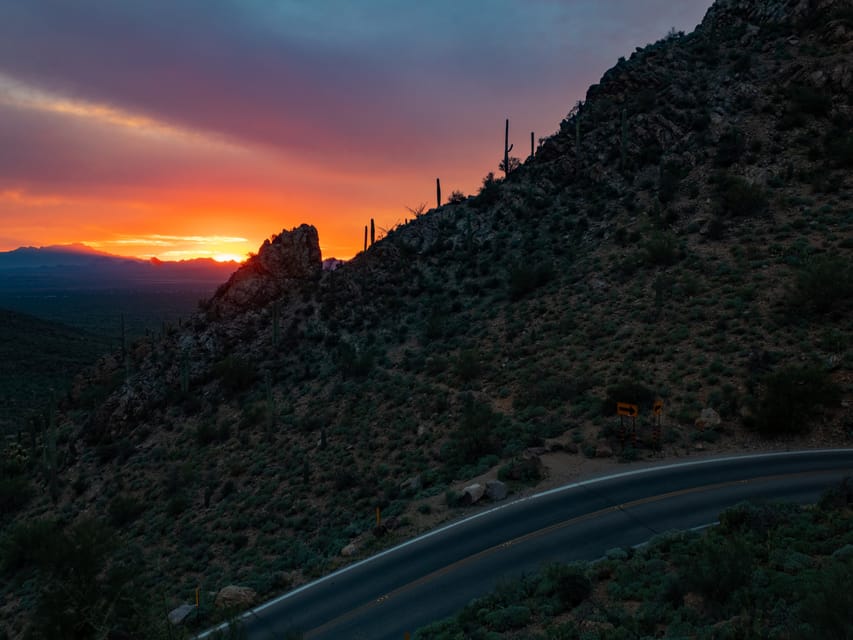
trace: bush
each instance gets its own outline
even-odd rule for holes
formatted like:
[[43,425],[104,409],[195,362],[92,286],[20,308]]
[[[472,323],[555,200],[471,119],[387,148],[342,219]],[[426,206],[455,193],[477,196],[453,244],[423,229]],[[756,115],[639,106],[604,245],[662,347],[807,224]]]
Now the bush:
[[727,168],[738,161],[746,149],[746,140],[744,135],[739,129],[730,129],[720,136],[715,159],[715,163],[718,167]]
[[28,566],[34,565],[56,537],[58,529],[57,523],[52,520],[34,520],[29,522],[19,522],[10,529],[0,544],[0,566],[4,571],[13,572]]
[[717,198],[716,203],[720,214],[738,217],[744,217],[763,213],[768,208],[768,200],[764,189],[759,186],[755,185],[740,177],[726,175],[719,179],[717,187]]
[[487,613],[484,618],[484,621],[487,626],[497,631],[505,631],[522,627],[528,624],[532,616],[530,609],[522,605],[510,605],[510,606]]
[[536,458],[517,458],[500,468],[498,472],[498,478],[503,481],[510,481],[528,484],[536,484],[542,477],[541,462]]
[[825,313],[848,306],[853,298],[853,265],[850,261],[838,256],[829,255],[814,259],[797,273],[791,297],[791,303],[800,309],[815,312],[820,314]]
[[679,251],[677,245],[676,238],[671,234],[667,234],[655,233],[644,245],[644,249],[645,253],[644,258],[647,264],[653,266],[669,266],[674,264],[679,258]]
[[753,552],[740,537],[733,540],[709,533],[696,545],[686,574],[683,576],[688,587],[697,592],[716,605],[724,605],[735,591],[747,585],[751,579],[754,562]]
[[509,295],[512,300],[517,300],[524,297],[536,289],[548,283],[554,276],[554,269],[550,262],[544,262],[537,264],[532,264],[523,262],[516,265],[510,270],[509,277]]
[[825,153],[828,161],[832,164],[840,168],[853,168],[853,133],[844,133],[836,132],[827,137]]
[[790,111],[795,114],[802,114],[814,116],[823,116],[828,114],[832,107],[831,96],[821,91],[807,85],[798,84],[790,87],[788,94]]
[[25,506],[29,501],[32,496],[32,488],[27,478],[23,477],[15,477],[11,478],[0,478],[0,515],[9,516]]
[[226,392],[232,395],[249,388],[255,381],[257,377],[257,373],[253,367],[243,359],[233,356],[229,356],[213,366],[213,372],[215,376],[221,379],[222,386]]
[[137,519],[145,511],[145,505],[134,496],[128,495],[118,495],[111,502],[108,509],[110,520],[114,526],[121,528]]
[[747,422],[765,436],[787,435],[807,432],[817,406],[829,406],[837,404],[841,397],[841,390],[830,378],[827,372],[817,368],[801,367],[792,367],[769,375],[765,380],[765,389],[754,416]]

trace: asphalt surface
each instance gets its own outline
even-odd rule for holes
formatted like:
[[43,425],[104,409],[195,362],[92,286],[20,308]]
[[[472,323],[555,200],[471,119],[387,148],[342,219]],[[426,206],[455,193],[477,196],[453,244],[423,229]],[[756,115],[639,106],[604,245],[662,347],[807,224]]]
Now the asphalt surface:
[[[590,479],[483,510],[299,588],[245,613],[240,622],[250,640],[280,640],[288,630],[299,630],[310,640],[400,640],[420,627],[455,613],[472,599],[489,593],[501,579],[534,571],[544,563],[597,559],[613,547],[638,545],[664,531],[700,527],[715,522],[720,511],[742,500],[812,502],[829,486],[853,474],[853,449],[830,451],[808,451],[732,457],[647,467]],[[197,638],[211,637],[208,631]]]

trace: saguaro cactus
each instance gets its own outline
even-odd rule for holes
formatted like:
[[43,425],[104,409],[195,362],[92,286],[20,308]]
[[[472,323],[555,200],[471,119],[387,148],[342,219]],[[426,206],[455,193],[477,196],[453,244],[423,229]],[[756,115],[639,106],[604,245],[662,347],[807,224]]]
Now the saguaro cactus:
[[535,132],[531,131],[530,136],[530,150],[531,148],[530,154],[531,159],[534,155],[534,133]]
[[374,244],[375,240],[375,227],[374,220],[375,219],[371,218],[370,223],[370,243],[371,247]]
[[580,162],[581,156],[581,131],[580,127],[581,123],[581,116],[579,110],[575,117],[575,134],[576,156]]
[[364,230],[364,251],[366,251],[368,247],[368,227],[369,226],[365,225]]
[[509,160],[509,153],[512,149],[514,145],[510,145],[508,141],[509,124],[509,120],[507,117],[505,124],[505,134],[504,157],[504,165],[505,177],[507,177],[510,171]]
[[437,207],[441,207],[441,192],[440,179],[436,177],[436,187],[437,203]]

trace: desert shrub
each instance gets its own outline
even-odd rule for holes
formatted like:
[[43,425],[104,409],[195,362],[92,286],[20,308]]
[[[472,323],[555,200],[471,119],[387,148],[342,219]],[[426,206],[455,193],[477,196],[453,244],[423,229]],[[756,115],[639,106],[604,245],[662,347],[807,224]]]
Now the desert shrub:
[[564,374],[545,371],[537,374],[524,381],[513,400],[513,407],[517,412],[530,407],[537,407],[556,408],[568,402],[587,389],[588,385],[586,382],[574,379]]
[[801,310],[806,310],[818,313],[825,313],[848,306],[853,298],[853,263],[839,256],[833,255],[828,255],[813,259],[802,269],[797,273],[790,298],[791,304]]
[[0,478],[0,515],[9,516],[25,506],[32,497],[32,488],[27,478],[20,476],[15,477]]
[[659,174],[659,181],[658,198],[661,203],[667,203],[672,201],[677,193],[682,179],[685,173],[683,166],[679,163],[671,161],[667,161],[660,165]]
[[85,519],[55,536],[48,552],[41,563],[42,589],[33,617],[32,638],[64,638],[71,640],[113,636],[115,630],[121,630],[125,637],[139,637],[145,627],[144,611],[149,604],[139,599],[139,585],[135,583],[140,572],[140,560],[138,554],[124,552],[119,560],[113,555],[119,543],[113,530],[103,522],[95,519]]
[[460,190],[455,190],[451,192],[451,193],[448,199],[448,204],[459,204],[463,202],[467,199],[466,195]]
[[0,543],[0,567],[7,572],[12,572],[35,564],[56,537],[58,528],[57,522],[50,520],[31,520],[17,523],[10,528]]
[[529,458],[516,458],[500,468],[498,472],[498,478],[503,481],[509,481],[527,484],[534,484],[543,478],[542,473],[541,463],[537,458],[531,457]]
[[212,424],[203,419],[197,426],[195,435],[198,443],[202,446],[214,443],[227,441],[230,436],[230,430],[228,424],[223,422],[219,425]]
[[683,578],[690,589],[699,593],[713,604],[724,605],[735,591],[745,586],[750,582],[755,561],[753,552],[742,538],[724,538],[711,532],[700,540],[693,548],[693,553]]
[[853,132],[839,132],[835,131],[827,136],[825,146],[825,156],[830,163],[841,168],[849,168],[853,167]]
[[137,519],[145,511],[145,505],[137,497],[130,495],[117,495],[111,502],[108,509],[110,520],[114,526],[121,528]]
[[543,595],[556,595],[565,610],[574,608],[590,596],[592,591],[592,584],[581,567],[571,565],[553,564],[546,567],[542,573],[542,578],[538,587],[538,592]]
[[653,266],[668,266],[672,265],[679,259],[680,255],[676,239],[672,234],[661,233],[657,233],[644,243],[644,259],[647,264]]
[[719,214],[737,217],[744,217],[761,214],[768,208],[767,196],[763,188],[737,176],[723,175],[718,180],[716,194],[716,203]]
[[791,367],[766,376],[764,383],[764,390],[754,414],[746,423],[764,435],[772,436],[807,432],[814,413],[818,406],[832,406],[840,401],[841,393],[840,388],[833,382],[826,371],[812,367]]
[[464,382],[468,382],[475,379],[481,375],[482,371],[482,367],[481,358],[478,350],[474,349],[468,349],[460,352],[456,362],[456,372],[459,378]]
[[798,84],[790,87],[787,93],[789,104],[789,111],[794,114],[802,114],[814,116],[823,116],[828,114],[832,107],[831,95],[810,86],[802,84]]
[[812,573],[803,588],[804,596],[800,605],[800,615],[808,627],[807,637],[815,638],[830,638],[845,639],[851,637],[851,612],[853,612],[853,592],[850,588],[850,577],[853,573],[853,562],[848,558],[846,562],[840,561],[820,571]]
[[337,353],[337,363],[340,370],[345,377],[362,378],[367,376],[373,368],[374,362],[374,354],[371,349],[363,348],[359,348],[345,341],[341,341],[338,346]]
[[719,167],[726,168],[737,162],[743,154],[746,149],[746,138],[742,131],[732,128],[722,134],[719,141],[715,158],[715,164]]
[[502,421],[502,417],[495,413],[490,406],[474,399],[472,395],[465,395],[462,400],[463,404],[460,424],[442,450],[442,454],[450,466],[456,467],[474,463],[484,456],[499,453],[496,431],[495,427]]
[[233,395],[250,387],[255,381],[257,377],[257,373],[254,367],[244,360],[235,356],[229,356],[214,365],[213,370],[214,376],[220,378],[223,389],[228,393]]
[[524,297],[536,289],[548,283],[554,276],[554,269],[552,263],[543,261],[536,264],[528,262],[521,262],[512,267],[509,273],[509,295],[512,300],[517,300]]
[[488,612],[484,617],[484,621],[487,626],[496,631],[505,631],[522,627],[529,623],[532,613],[528,607],[521,605],[511,605],[503,608]]
[[189,499],[182,493],[178,493],[169,500],[166,506],[166,513],[172,517],[176,517],[183,513],[190,505]]

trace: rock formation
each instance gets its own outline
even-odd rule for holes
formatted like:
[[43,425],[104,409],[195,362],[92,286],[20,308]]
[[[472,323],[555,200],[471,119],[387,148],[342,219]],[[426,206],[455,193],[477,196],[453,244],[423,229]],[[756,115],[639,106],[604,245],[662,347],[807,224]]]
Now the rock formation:
[[313,279],[319,275],[322,269],[322,261],[318,233],[314,226],[303,224],[289,231],[285,230],[264,242],[257,254],[245,262],[217,291],[209,304],[212,311],[222,313],[232,313],[262,306],[280,296],[297,282]]

